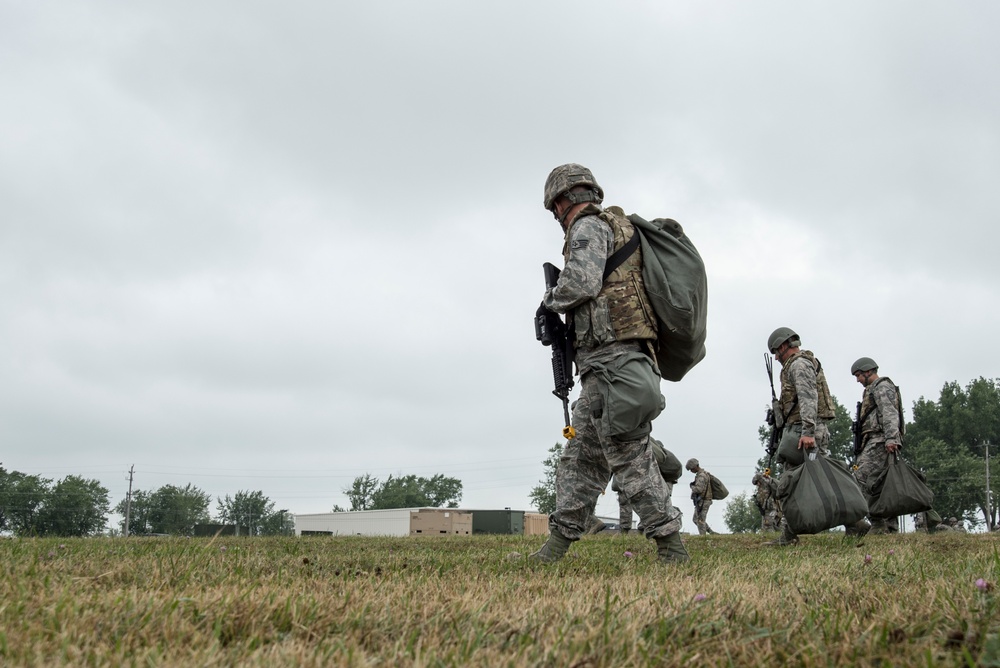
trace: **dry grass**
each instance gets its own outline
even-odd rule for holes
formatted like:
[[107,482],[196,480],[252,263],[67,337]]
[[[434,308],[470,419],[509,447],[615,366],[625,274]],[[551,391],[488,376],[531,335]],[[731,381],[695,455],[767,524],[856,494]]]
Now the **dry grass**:
[[361,538],[0,540],[0,663],[7,665],[485,666],[796,665],[1000,665],[999,608],[994,586],[1000,579],[997,536],[949,534],[868,537],[859,543],[834,534],[808,537],[796,548],[763,548],[753,536],[706,536],[687,539],[693,562],[668,568],[655,563],[653,545],[640,537],[597,536],[576,544],[563,562],[545,567],[509,555],[534,551],[542,540],[536,537]]

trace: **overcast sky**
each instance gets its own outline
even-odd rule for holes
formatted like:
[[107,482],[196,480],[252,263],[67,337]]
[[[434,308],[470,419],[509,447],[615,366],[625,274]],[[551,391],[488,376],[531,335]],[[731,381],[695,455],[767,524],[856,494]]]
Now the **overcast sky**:
[[[0,460],[5,468],[56,479],[72,473],[102,481],[116,505],[126,494],[130,465],[139,490],[192,483],[216,497],[257,489],[293,513],[328,512],[357,475],[443,474],[464,481],[463,508],[525,508],[564,423],[560,403],[553,395],[549,351],[534,340],[532,317],[543,293],[541,263],[561,263],[562,231],[542,205],[542,185],[552,166],[575,161],[591,167],[611,203],[645,216],[680,220],[706,262],[710,284],[708,357],[681,382],[661,385],[668,404],[653,431],[682,460],[695,455],[735,493],[747,490],[761,449],[756,435],[770,397],[763,360],[769,332],[790,325],[823,362],[834,396],[851,409],[862,391],[848,371],[856,357],[871,356],[902,389],[909,420],[914,399],[937,399],[944,382],[1000,377],[996,344],[1000,187],[1000,6],[994,2],[502,2],[0,2]],[[674,497],[692,532],[686,474]],[[597,508],[614,517],[618,504],[610,492]],[[709,522],[724,531],[721,502]]]

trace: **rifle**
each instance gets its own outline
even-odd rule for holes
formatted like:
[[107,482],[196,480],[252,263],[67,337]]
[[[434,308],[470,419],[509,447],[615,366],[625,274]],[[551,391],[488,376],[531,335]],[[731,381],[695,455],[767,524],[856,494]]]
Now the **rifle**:
[[862,415],[862,402],[858,400],[856,408],[856,419],[852,421],[851,428],[853,435],[853,449],[855,463],[863,450]]
[[[534,323],[535,327],[536,339],[544,345],[552,347],[552,367],[555,388],[552,393],[562,400],[565,423],[563,434],[564,438],[571,439],[575,437],[575,430],[571,425],[569,410],[569,393],[574,384],[572,369],[574,353],[570,329],[557,314],[542,304],[536,312]],[[546,289],[554,288],[558,281],[560,270],[550,263],[544,263],[543,267]]]
[[771,407],[767,410],[765,419],[767,424],[771,427],[768,444],[766,450],[769,459],[768,464],[769,469],[780,442],[782,432],[784,425],[784,415],[774,389],[773,376],[773,364],[772,359],[769,355],[765,353],[765,363],[771,389],[772,401]]
[[696,494],[692,494],[692,499],[697,514],[701,514],[704,501],[702,495]]

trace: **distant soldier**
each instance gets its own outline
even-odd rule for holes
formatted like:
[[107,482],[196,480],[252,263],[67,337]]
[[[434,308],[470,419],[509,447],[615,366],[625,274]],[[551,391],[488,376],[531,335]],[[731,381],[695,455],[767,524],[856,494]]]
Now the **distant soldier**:
[[947,522],[951,530],[958,532],[967,533],[964,522],[953,516],[948,519]]
[[761,515],[761,531],[765,533],[779,531],[781,513],[776,497],[776,482],[771,478],[769,468],[764,471],[756,473],[753,477],[752,482],[756,488],[754,499],[756,505]]
[[[890,456],[899,452],[902,446],[903,420],[901,398],[897,387],[888,377],[879,377],[877,363],[869,357],[862,357],[855,361],[851,368],[851,373],[864,388],[859,417],[860,447],[854,473],[859,485],[868,497],[869,506],[879,498],[870,494],[869,485],[880,477],[888,468]],[[897,533],[899,529],[897,517],[888,518],[871,515],[871,534]]]
[[[830,439],[828,424],[835,416],[834,405],[821,363],[811,351],[801,349],[801,339],[795,331],[787,327],[779,327],[768,337],[768,350],[782,366],[780,377],[781,382],[780,407],[785,425],[783,441],[789,439],[794,440],[794,448],[785,453],[779,444],[778,461],[784,463],[787,471],[800,465],[812,450],[819,456],[827,458]],[[798,543],[798,538],[782,517],[780,537],[767,544],[781,546]]]
[[697,459],[692,458],[687,461],[685,468],[695,474],[695,480],[690,483],[692,500],[695,507],[694,520],[700,534],[716,534],[707,524],[707,515],[712,503],[711,475],[707,471],[701,468]]

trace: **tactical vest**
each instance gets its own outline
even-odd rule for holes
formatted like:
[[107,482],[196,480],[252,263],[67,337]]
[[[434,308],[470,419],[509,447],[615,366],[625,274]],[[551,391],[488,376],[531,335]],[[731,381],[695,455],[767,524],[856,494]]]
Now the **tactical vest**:
[[835,409],[832,397],[821,364],[810,351],[800,351],[784,361],[781,373],[781,394],[780,399],[781,409],[785,417],[785,424],[801,422],[800,408],[798,398],[795,394],[789,371],[792,362],[800,357],[805,357],[811,362],[816,373],[816,381],[818,400],[817,413],[820,420],[832,420],[835,416]]
[[[657,328],[655,315],[648,300],[642,276],[641,247],[627,259],[606,278],[598,295],[592,300],[574,309],[573,316],[577,347],[590,347],[618,341],[635,340],[657,340]],[[606,210],[591,204],[584,208],[567,227],[563,252],[564,260],[568,262],[570,231],[574,223],[584,216],[594,215],[607,224],[613,232],[613,253],[624,246],[637,232],[620,207],[610,207]]]
[[[896,397],[896,407],[899,417],[900,436],[903,435],[905,424],[903,417],[903,410],[899,388],[887,377],[879,377],[873,384],[866,388],[863,397],[861,409],[862,423],[862,443],[866,442],[873,434],[883,432],[883,427],[875,406],[874,392],[877,386],[884,381],[888,381],[894,388]],[[871,415],[875,416],[874,422],[866,418]]]

